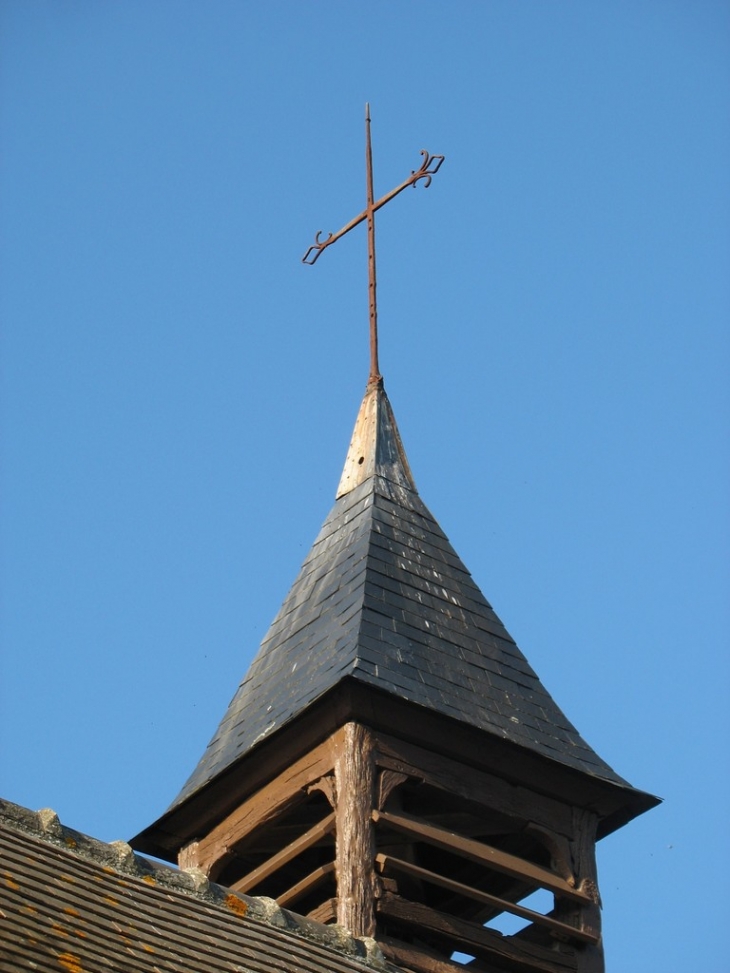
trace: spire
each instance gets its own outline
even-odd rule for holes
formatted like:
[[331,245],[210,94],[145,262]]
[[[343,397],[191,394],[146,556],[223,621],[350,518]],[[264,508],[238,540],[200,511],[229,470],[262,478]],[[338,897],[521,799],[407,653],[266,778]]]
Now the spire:
[[368,387],[361,405],[333,507],[204,755],[170,810],[186,802],[341,685],[353,680],[381,693],[460,722],[583,773],[622,787],[628,785],[589,747],[549,695],[417,493],[389,400],[380,382]]
[[344,496],[373,475],[378,475],[395,484],[414,491],[415,486],[393,413],[381,379],[369,383],[359,411],[337,492],[336,500]]
[[[585,742],[548,693],[417,493],[390,405],[380,380],[366,388],[333,507],[203,756],[166,814],[131,841],[135,849],[202,869],[210,878],[236,891],[273,897],[281,905],[323,922],[335,921],[357,935],[374,936],[389,959],[423,973],[464,947],[485,960],[508,957],[511,970],[589,973],[601,971],[600,924],[594,855],[595,841],[658,802],[630,786]],[[484,924],[504,910],[532,922],[530,938],[504,937]],[[553,893],[555,908],[544,913],[520,903],[538,887]],[[557,961],[553,936],[564,942]]]

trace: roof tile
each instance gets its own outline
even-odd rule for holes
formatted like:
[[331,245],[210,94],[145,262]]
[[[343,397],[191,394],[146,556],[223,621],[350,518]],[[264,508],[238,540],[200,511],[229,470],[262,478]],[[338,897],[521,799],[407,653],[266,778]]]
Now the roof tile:
[[227,973],[237,970],[253,973],[358,973],[368,969],[393,970],[372,941],[355,939],[338,926],[325,926],[278,907],[273,900],[246,896],[209,882],[200,871],[181,871],[137,855],[123,842],[105,844],[64,827],[48,812],[33,812],[0,800],[0,852],[4,881],[0,881],[0,909],[4,920],[0,925],[0,970],[34,969],[40,973],[58,973],[62,970],[108,971],[133,970],[137,973]]

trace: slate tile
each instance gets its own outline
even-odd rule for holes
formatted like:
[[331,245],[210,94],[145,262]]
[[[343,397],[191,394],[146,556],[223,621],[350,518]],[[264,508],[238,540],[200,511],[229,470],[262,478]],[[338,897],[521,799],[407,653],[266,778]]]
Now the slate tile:
[[247,680],[239,690],[191,781],[200,781],[238,757],[274,721],[280,726],[352,669],[358,678],[445,714],[470,722],[574,765],[612,773],[577,734],[550,697],[425,506],[415,494],[375,477],[336,502],[267,634]]

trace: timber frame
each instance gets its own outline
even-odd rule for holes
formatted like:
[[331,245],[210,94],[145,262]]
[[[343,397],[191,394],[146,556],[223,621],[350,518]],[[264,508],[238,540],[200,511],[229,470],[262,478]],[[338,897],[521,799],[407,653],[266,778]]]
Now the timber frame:
[[[269,896],[287,908],[323,922],[337,922],[356,936],[373,936],[389,960],[418,973],[451,973],[465,968],[451,956],[457,951],[475,957],[468,969],[525,973],[600,973],[603,969],[599,902],[594,852],[598,819],[595,814],[459,760],[352,719],[266,782],[207,832],[179,849],[179,866],[201,868],[211,880],[248,894]],[[504,935],[488,925],[504,912],[529,923],[515,935]],[[539,888],[552,895],[553,908],[545,913],[520,902]]]

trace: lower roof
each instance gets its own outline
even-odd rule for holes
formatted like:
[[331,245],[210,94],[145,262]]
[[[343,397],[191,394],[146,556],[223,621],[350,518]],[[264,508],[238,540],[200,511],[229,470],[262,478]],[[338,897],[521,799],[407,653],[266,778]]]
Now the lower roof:
[[374,943],[353,938],[338,927],[326,926],[282,909],[271,900],[245,896],[208,882],[201,873],[180,871],[135,855],[125,842],[105,844],[62,826],[52,811],[32,812],[0,799],[0,916],[0,971],[34,970],[38,973],[114,973],[122,970],[137,973],[293,973],[364,973],[371,968],[396,973],[398,968],[386,963]]

